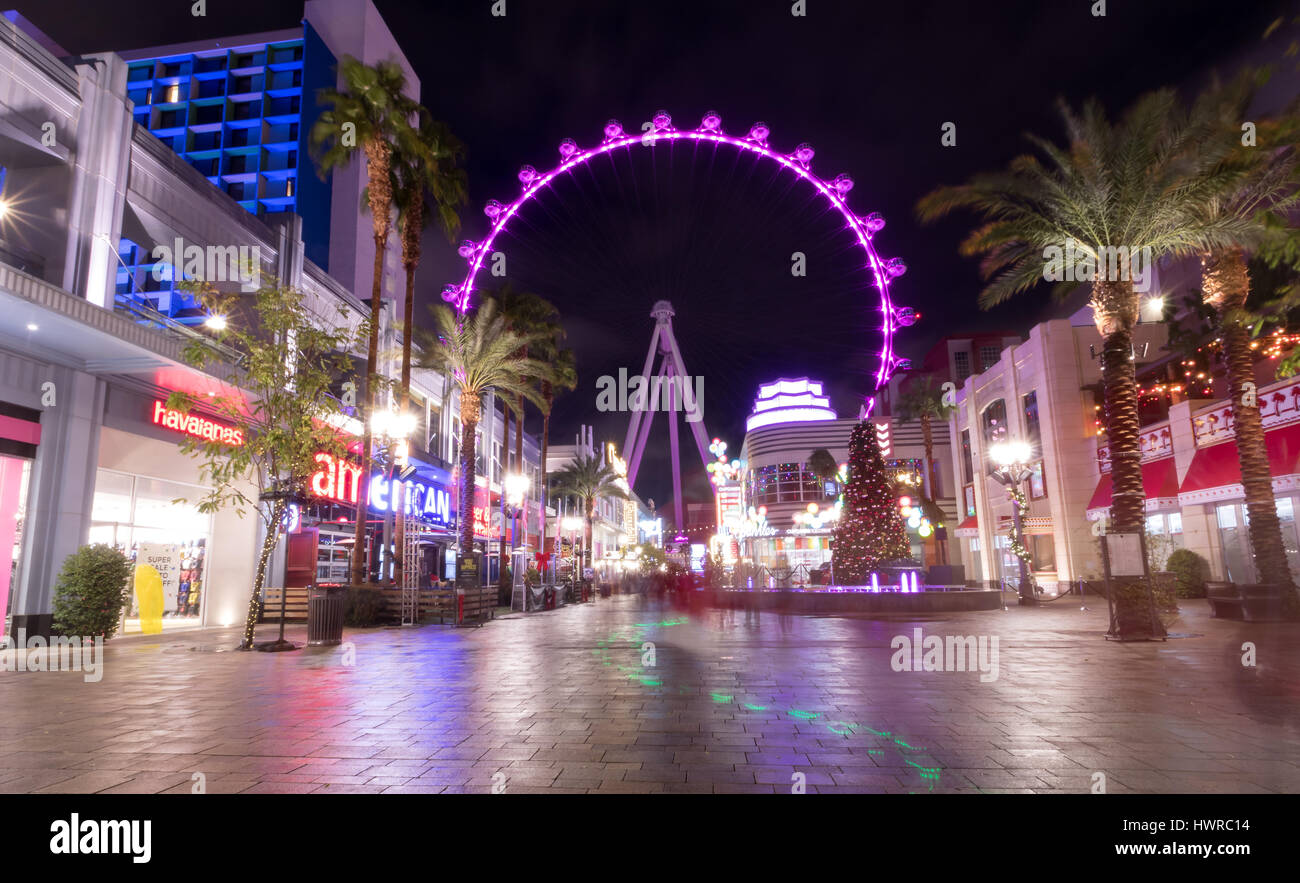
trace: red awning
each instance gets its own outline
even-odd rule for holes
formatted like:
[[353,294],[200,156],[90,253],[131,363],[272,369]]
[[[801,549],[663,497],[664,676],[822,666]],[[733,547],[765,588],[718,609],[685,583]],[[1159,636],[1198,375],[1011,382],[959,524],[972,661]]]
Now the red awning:
[[[1142,473],[1145,498],[1148,500],[1174,498],[1179,493],[1175,462],[1171,456],[1142,464]],[[1110,472],[1102,474],[1086,511],[1109,508],[1112,501],[1112,476]]]
[[1109,508],[1112,500],[1112,478],[1110,473],[1106,472],[1101,475],[1097,486],[1087,507],[1087,511]]
[[978,525],[977,517],[973,515],[967,517],[958,525],[957,530],[977,529]]
[[1241,480],[1237,448],[1234,442],[1229,441],[1208,447],[1197,449],[1179,490],[1182,494],[1239,484]]
[[1265,437],[1271,474],[1273,478],[1300,473],[1300,423],[1293,423],[1264,433]]

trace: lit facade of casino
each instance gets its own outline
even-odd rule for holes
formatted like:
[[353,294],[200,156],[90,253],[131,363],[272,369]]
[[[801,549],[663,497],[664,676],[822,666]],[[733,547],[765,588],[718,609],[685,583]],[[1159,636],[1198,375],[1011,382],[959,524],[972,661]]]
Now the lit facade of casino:
[[[741,455],[744,465],[734,529],[742,557],[775,573],[788,574],[792,582],[806,582],[809,573],[831,559],[837,499],[841,491],[840,483],[817,476],[807,467],[811,452],[824,447],[840,465],[847,463],[849,438],[860,418],[842,418],[834,411],[820,381],[801,378],[780,380],[760,386],[748,424]],[[924,469],[924,449],[919,422],[904,423],[893,417],[872,418],[886,464],[892,471],[909,474],[918,484]],[[942,423],[934,425],[935,499],[951,520],[956,515],[947,429]],[[939,563],[939,540],[935,537],[923,538],[914,530],[908,530],[914,556],[928,565]]]

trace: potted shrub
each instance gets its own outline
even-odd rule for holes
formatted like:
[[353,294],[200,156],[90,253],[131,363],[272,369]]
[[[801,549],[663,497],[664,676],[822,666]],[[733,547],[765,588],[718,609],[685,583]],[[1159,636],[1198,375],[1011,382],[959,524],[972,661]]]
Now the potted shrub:
[[1209,572],[1208,562],[1201,556],[1189,549],[1179,549],[1170,554],[1166,564],[1167,570],[1174,574],[1177,596],[1181,598],[1202,598],[1206,596],[1206,584]]
[[58,635],[69,636],[111,638],[116,632],[124,606],[129,599],[132,564],[126,555],[109,545],[95,544],[80,548],[65,560],[55,585],[53,628]]

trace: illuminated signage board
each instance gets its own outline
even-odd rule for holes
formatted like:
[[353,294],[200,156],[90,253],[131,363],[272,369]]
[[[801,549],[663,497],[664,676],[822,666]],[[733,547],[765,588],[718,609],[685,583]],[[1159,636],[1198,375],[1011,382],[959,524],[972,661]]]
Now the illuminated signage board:
[[[403,509],[407,515],[442,524],[450,524],[453,518],[450,492],[442,485],[415,478],[404,481],[391,479],[383,472],[372,474],[368,489],[368,509],[378,512],[388,512],[399,486],[405,486]],[[321,467],[310,479],[311,492],[318,497],[356,506],[358,501],[362,469],[350,460],[321,452],[314,459]]]
[[218,422],[194,413],[187,414],[167,407],[165,401],[155,400],[152,419],[154,425],[206,441],[214,441],[233,446],[241,446],[245,443],[242,430]]

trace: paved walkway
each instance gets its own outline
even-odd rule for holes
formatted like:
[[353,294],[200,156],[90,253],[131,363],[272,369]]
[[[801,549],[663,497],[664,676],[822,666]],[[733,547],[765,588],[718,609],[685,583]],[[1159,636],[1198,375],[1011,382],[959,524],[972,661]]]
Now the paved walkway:
[[[237,630],[114,641],[107,649],[103,680],[88,684],[80,673],[0,672],[0,792],[189,792],[197,772],[210,792],[589,792],[789,792],[801,772],[807,792],[1087,791],[1101,772],[1108,792],[1300,792],[1300,625],[1248,625],[1208,619],[1202,601],[1185,602],[1185,617],[1170,630],[1192,635],[1159,643],[1115,645],[1104,641],[1105,608],[1083,612],[1070,600],[1041,609],[968,613],[924,622],[808,617],[658,607],[617,596],[590,604],[498,620],[478,629],[348,630],[349,645],[281,654],[233,654]],[[997,637],[998,679],[982,681],[979,671],[893,671],[890,641],[916,628],[928,635]],[[1242,666],[1242,641],[1255,642],[1258,665]]]

